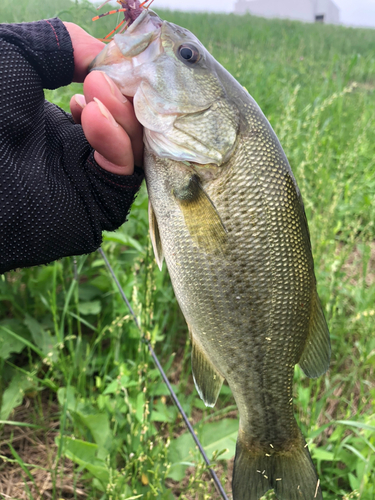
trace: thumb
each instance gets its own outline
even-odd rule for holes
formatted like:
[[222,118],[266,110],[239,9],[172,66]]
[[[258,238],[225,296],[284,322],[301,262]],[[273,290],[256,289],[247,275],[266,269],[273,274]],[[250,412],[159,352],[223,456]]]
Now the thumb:
[[72,43],[74,54],[74,61],[75,69],[73,79],[76,82],[82,83],[88,72],[88,68],[90,64],[99,52],[104,48],[105,44],[89,34],[76,24],[69,22],[64,22],[64,24],[69,33]]

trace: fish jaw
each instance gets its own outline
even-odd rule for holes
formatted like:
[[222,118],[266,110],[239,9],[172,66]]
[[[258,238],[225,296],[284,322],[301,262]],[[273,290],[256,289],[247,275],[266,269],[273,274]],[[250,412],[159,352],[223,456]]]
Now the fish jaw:
[[[178,105],[172,102],[167,102],[159,97],[147,82],[142,82],[137,91],[134,98],[134,105],[136,116],[143,126],[145,131],[144,138],[146,149],[152,151],[156,156],[181,161],[186,161],[204,165],[222,165],[230,155],[237,141],[237,115],[235,110],[226,106],[225,102],[220,102],[209,105],[197,106],[191,105],[183,109]],[[217,131],[216,120],[220,120],[224,126]],[[215,140],[211,140],[213,135]]]

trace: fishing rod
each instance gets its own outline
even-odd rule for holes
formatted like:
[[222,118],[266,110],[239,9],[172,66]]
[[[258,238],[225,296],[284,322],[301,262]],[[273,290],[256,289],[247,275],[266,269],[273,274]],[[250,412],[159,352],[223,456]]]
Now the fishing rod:
[[99,248],[99,252],[103,258],[106,265],[120,293],[122,298],[127,306],[134,321],[141,335],[142,342],[146,344],[153,359],[169,391],[173,401],[177,407],[204,460],[208,468],[217,490],[224,500],[229,500],[214,470],[210,466],[210,462],[195,432],[174,391],[153,349],[150,341],[145,336],[142,331],[141,327],[128,299],[127,298],[122,287],[117,278],[114,271],[107,258],[102,248]]

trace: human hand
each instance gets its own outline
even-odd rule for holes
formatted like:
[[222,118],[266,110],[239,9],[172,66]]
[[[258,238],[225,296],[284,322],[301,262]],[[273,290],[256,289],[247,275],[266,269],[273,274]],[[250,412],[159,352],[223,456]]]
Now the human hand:
[[72,23],[64,23],[70,34],[74,51],[74,60],[75,66],[74,81],[84,81],[84,95],[76,95],[72,97],[70,104],[71,112],[75,122],[81,124],[86,137],[91,146],[95,149],[95,160],[101,167],[110,172],[120,175],[129,175],[133,173],[134,164],[141,166],[143,158],[143,136],[142,127],[135,117],[133,106],[129,99],[123,96],[113,81],[103,73],[95,71],[86,77],[89,65],[97,54],[102,50],[104,44],[87,33],[80,27]]
[[[85,101],[77,97],[71,107],[76,121],[82,123],[82,127],[75,124],[73,118],[58,107],[44,100],[43,88],[54,89],[69,84],[72,79],[83,81],[87,74],[89,64],[104,45],[73,24],[64,25],[58,18],[30,23],[0,25],[0,124],[0,169],[0,210],[0,274],[15,268],[47,263],[64,256],[87,254],[97,249],[102,241],[102,231],[115,231],[126,219],[131,205],[144,177],[141,168],[135,168],[133,158],[140,165],[142,154],[142,130],[135,118],[131,103],[125,101],[100,72],[94,72],[87,77],[84,87]],[[94,97],[103,102],[111,114],[106,116],[105,108],[94,101]],[[111,120],[112,114],[117,123],[116,127]],[[91,147],[85,136],[84,131],[92,145],[97,151]],[[113,175],[132,173],[134,167],[134,175]],[[75,52],[72,59],[72,41]]]

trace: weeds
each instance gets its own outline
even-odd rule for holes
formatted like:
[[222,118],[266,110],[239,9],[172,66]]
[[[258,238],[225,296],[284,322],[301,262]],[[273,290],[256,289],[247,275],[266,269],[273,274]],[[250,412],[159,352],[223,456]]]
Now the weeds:
[[[220,62],[249,90],[270,120],[283,145],[302,192],[310,228],[319,291],[331,331],[333,355],[329,373],[315,381],[307,379],[297,366],[295,377],[296,414],[317,465],[326,500],[373,500],[375,479],[375,305],[375,143],[374,138],[375,106],[375,60],[373,54],[375,31],[262,19],[245,16],[162,12],[162,16],[193,31]],[[207,473],[183,425],[127,311],[97,252],[89,256],[62,260],[51,265],[9,273],[0,277],[0,365],[1,375],[0,446],[0,492],[5,498],[124,499],[216,498]],[[184,321],[175,301],[167,273],[155,269],[147,235],[147,199],[144,187],[134,204],[129,221],[118,232],[105,234],[103,246],[143,328],[160,356],[184,408],[194,425],[228,492],[237,427],[236,410],[229,388],[224,385],[216,409],[206,409],[193,388],[190,370],[190,349]],[[64,20],[77,22],[97,37],[111,30],[113,20],[105,17],[100,24],[89,21],[96,11],[90,3],[65,0],[3,2],[0,8],[0,22],[23,21],[58,15]],[[47,98],[67,110],[71,94],[82,91],[78,84],[46,93]]]

